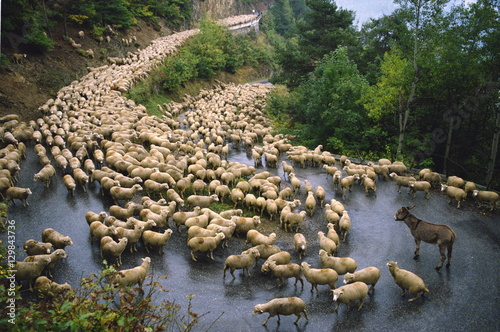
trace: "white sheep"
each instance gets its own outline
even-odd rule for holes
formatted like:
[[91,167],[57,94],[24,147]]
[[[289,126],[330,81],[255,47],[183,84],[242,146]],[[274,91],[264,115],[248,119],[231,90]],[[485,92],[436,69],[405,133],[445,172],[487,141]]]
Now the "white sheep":
[[210,229],[203,227],[195,225],[188,227],[187,236],[187,241],[194,237],[212,237],[216,235],[217,233],[221,232],[219,227],[223,227],[222,226],[216,225]]
[[325,207],[324,206],[325,199],[326,197],[326,193],[325,189],[321,186],[317,186],[316,189],[315,193],[316,197],[318,200],[321,208]]
[[[271,261],[275,262],[276,264],[281,265],[290,263],[291,259],[291,255],[289,252],[285,251],[280,251],[269,256],[266,260],[262,265],[261,267],[261,271],[265,273],[269,272],[270,268],[269,267]],[[258,247],[253,247],[256,248]]]
[[23,59],[27,57],[27,54],[23,54],[16,53],[12,54],[16,63],[17,64],[18,64],[22,63]]
[[64,236],[60,233],[51,228],[47,228],[42,231],[42,242],[47,242],[52,244],[55,250],[56,249],[65,249],[65,247],[69,245],[73,245],[73,243],[70,237],[68,236]]
[[304,285],[302,277],[301,278],[302,273],[300,265],[293,263],[285,264],[281,265],[277,265],[275,261],[269,261],[269,269],[273,272],[274,276],[280,279],[279,287],[280,286],[284,285],[285,278],[286,279],[294,277],[295,281],[294,285],[296,285],[299,280],[303,288]]
[[304,235],[300,233],[296,233],[293,238],[294,243],[294,247],[296,251],[297,251],[299,255],[299,259],[303,259],[302,258],[305,254],[305,252],[307,248],[307,243],[306,239]]
[[110,194],[112,197],[116,205],[118,205],[118,201],[121,200],[130,200],[134,197],[136,193],[143,190],[142,186],[138,184],[134,184],[131,188],[125,188],[120,186],[115,186],[110,189]]
[[444,191],[448,199],[448,203],[451,203],[452,199],[455,199],[457,202],[457,208],[460,208],[461,201],[464,201],[467,195],[463,189],[452,186],[444,185],[446,184],[441,184],[441,191]]
[[81,186],[84,192],[86,192],[87,185],[89,180],[89,176],[85,173],[85,171],[80,168],[77,168],[73,170],[73,175],[76,182],[77,183]]
[[311,191],[306,192],[308,193],[305,203],[306,210],[310,216],[312,216],[316,207],[316,198],[314,197],[314,193]]
[[94,221],[99,221],[103,223],[108,216],[108,214],[104,211],[99,212],[101,213],[96,213],[92,211],[89,211],[85,213],[85,218],[89,226]]
[[465,182],[461,177],[455,176],[449,176],[447,180],[447,185],[452,186],[459,188],[463,188],[465,184]]
[[318,285],[325,285],[325,284],[329,285],[331,289],[336,289],[336,283],[338,279],[338,275],[336,271],[332,269],[328,268],[319,269],[311,268],[309,263],[305,262],[302,262],[301,265],[302,272],[306,280],[311,283],[312,287],[311,288],[311,293],[315,288],[317,293],[319,292],[317,286]]
[[248,276],[250,277],[249,267],[256,264],[256,260],[260,257],[260,252],[256,249],[250,249],[243,252],[239,255],[231,255],[226,258],[225,263],[223,270],[224,272],[223,276],[225,277],[227,269],[230,269],[230,272],[233,278],[235,278],[234,271],[237,269],[243,269],[243,275],[246,271]]
[[128,244],[130,248],[130,252],[136,252],[137,250],[136,245],[139,241],[141,238],[142,234],[144,231],[144,226],[142,226],[135,224],[133,229],[129,229],[121,227],[117,227],[116,230],[116,238],[120,239],[121,238],[126,237],[128,240]]
[[187,218],[184,224],[188,229],[192,227],[193,226],[197,226],[205,228],[207,227],[210,221],[209,218],[209,214],[210,213],[206,212],[202,214],[199,214],[201,215],[194,217]]
[[395,180],[395,182],[398,187],[398,188],[397,192],[400,193],[401,191],[401,187],[409,187],[409,182],[412,181],[418,181],[412,176],[401,176],[393,172],[394,173],[390,173],[390,177]]
[[375,181],[366,174],[362,174],[364,175],[361,175],[362,183],[364,185],[365,189],[365,195],[368,196],[369,192],[372,191],[376,197],[376,190],[377,190]]
[[52,277],[52,270],[55,266],[57,261],[68,257],[64,249],[56,249],[56,250],[48,254],[33,255],[27,257],[22,261],[27,262],[34,262],[43,258],[44,257],[49,257],[50,259],[50,263],[46,265],[46,266],[42,272],[44,272],[48,277]]
[[68,191],[68,193],[74,196],[74,192],[76,188],[76,184],[75,179],[69,174],[67,174],[63,176],[63,182]]
[[151,261],[150,257],[145,257],[147,258],[142,258],[142,265],[130,269],[118,271],[114,278],[114,285],[116,286],[123,287],[132,286],[136,284],[142,288],[143,283],[148,273],[149,268]]
[[223,248],[228,247],[228,243],[234,233],[236,226],[233,222],[232,224],[228,226],[224,226],[216,224],[210,224],[207,226],[207,230],[211,230],[216,232],[220,232],[224,234],[225,236],[224,240],[222,241],[221,246]]
[[180,233],[180,226],[185,224],[185,222],[188,218],[193,217],[199,216],[201,213],[201,209],[199,206],[195,206],[192,211],[179,211],[174,213],[172,217],[172,218],[176,224],[178,232],[179,231]]
[[193,207],[198,206],[201,208],[208,208],[212,203],[217,202],[219,201],[219,197],[215,194],[208,196],[196,195],[192,195],[188,197],[186,201],[188,205]]
[[224,233],[219,233],[212,237],[195,237],[189,240],[187,244],[191,252],[191,256],[193,261],[197,261],[196,257],[195,257],[194,253],[199,252],[208,252],[207,256],[214,260],[213,256],[213,252],[219,244],[225,237]]
[[51,258],[47,256],[33,262],[16,262],[13,270],[16,270],[15,277],[16,280],[19,284],[23,281],[28,281],[29,286],[32,291],[32,285],[35,279],[39,277],[47,265],[51,262]]
[[347,311],[351,310],[350,309],[350,303],[359,300],[360,303],[358,307],[359,312],[363,306],[366,297],[368,293],[368,286],[363,282],[353,282],[355,283],[345,285],[338,288],[332,291],[333,295],[333,301],[337,302],[337,304],[333,311],[337,311],[340,303],[344,303],[347,307]]
[[344,210],[342,216],[339,221],[339,226],[340,236],[342,237],[342,241],[345,242],[346,240],[347,235],[351,227],[351,219],[349,215],[347,210]]
[[327,252],[328,254],[333,255],[338,251],[337,244],[336,245],[335,241],[329,238],[321,231],[318,232],[319,247]]
[[265,312],[269,313],[269,315],[262,325],[266,325],[270,317],[278,316],[278,325],[280,321],[280,315],[290,315],[294,314],[298,317],[294,322],[295,326],[301,317],[302,312],[308,321],[308,316],[305,307],[305,302],[301,299],[297,297],[289,297],[285,298],[276,298],[264,304],[258,304],[254,306],[253,311],[253,315],[261,314]]
[[491,210],[489,211],[494,211],[496,208],[496,204],[500,199],[500,198],[499,194],[493,191],[487,191],[473,190],[473,197],[481,201],[488,202],[491,204]]
[[29,205],[28,200],[28,199],[32,193],[30,189],[31,188],[14,187],[16,186],[7,188],[6,193],[6,200],[8,201],[12,201],[14,205],[15,203],[15,199],[21,200],[23,204],[23,206],[25,206]]
[[468,181],[467,181],[464,186],[464,190],[468,196],[470,192],[471,196],[472,195],[474,190],[477,190],[476,184],[474,182]]
[[72,287],[67,283],[59,284],[51,280],[44,276],[41,276],[36,279],[34,289],[38,296],[46,298],[53,298],[59,295],[66,295],[69,293],[73,293]]
[[409,194],[413,194],[412,197],[414,198],[416,197],[416,193],[417,191],[421,191],[425,192],[425,198],[429,199],[430,195],[431,183],[427,181],[409,181]]
[[245,195],[241,189],[237,188],[232,188],[230,194],[231,199],[234,204],[233,209],[235,209],[239,203],[243,202]]
[[351,175],[344,177],[340,180],[340,188],[342,191],[342,197],[344,197],[345,198],[347,191],[351,192],[355,181],[359,179],[359,175],[357,174],[353,175]]
[[268,236],[265,235],[254,229],[250,229],[246,234],[246,239],[245,244],[246,244],[250,243],[253,247],[254,246],[261,244],[266,244],[273,245],[276,240],[276,233],[272,233]]
[[164,247],[168,242],[171,237],[172,233],[172,229],[168,229],[163,232],[165,233],[160,233],[149,230],[145,230],[142,235],[142,239],[144,243],[147,252],[149,253],[149,250],[154,247],[157,247],[160,254],[164,253]]
[[418,276],[412,272],[399,268],[397,262],[391,261],[387,263],[387,265],[392,276],[395,282],[402,290],[401,296],[404,297],[406,290],[414,297],[410,299],[409,298],[408,302],[414,301],[416,299],[421,295],[423,296],[424,293],[429,291],[426,287],[424,281]]
[[48,164],[43,167],[39,172],[34,175],[33,180],[35,182],[39,180],[43,183],[45,187],[49,187],[51,179],[55,174],[56,172],[54,167],[50,164]]
[[116,236],[117,234],[117,230],[115,226],[107,226],[101,222],[99,221],[93,221],[90,225],[90,240],[94,237],[98,239],[99,241],[105,236]]
[[431,172],[428,172],[424,173],[423,178],[423,180],[430,182],[434,187],[438,187],[441,185],[442,179],[440,174],[439,173],[430,171]]
[[114,257],[118,266],[122,266],[121,256],[126,247],[128,243],[128,238],[122,238],[117,242],[113,240],[110,236],[105,236],[101,238],[100,243],[101,258],[105,259],[105,256],[110,256]]
[[264,259],[266,260],[271,256],[274,254],[281,252],[281,248],[276,245],[273,245],[262,244],[258,245],[251,248],[256,248],[260,253],[260,259]]
[[328,231],[326,235],[326,236],[335,242],[338,249],[338,247],[340,243],[340,239],[338,234],[335,229],[335,225],[331,223],[330,223],[327,225]]
[[356,282],[358,281],[363,282],[368,285],[371,285],[368,291],[370,291],[374,288],[380,277],[380,270],[375,267],[368,267],[361,270],[356,271],[353,273],[345,273],[343,283],[346,284]]
[[231,220],[236,226],[235,232],[238,233],[242,233],[246,234],[249,230],[254,229],[261,223],[261,220],[259,216],[248,217],[232,216]]
[[134,205],[127,203],[124,208],[118,205],[113,205],[109,207],[109,215],[113,216],[119,219],[125,220],[134,215],[135,209]]
[[50,253],[53,246],[51,243],[47,243],[41,242],[31,239],[28,240],[24,242],[23,248],[29,257],[30,256],[44,254],[48,254]]
[[335,270],[339,275],[343,275],[348,272],[353,273],[357,268],[357,264],[355,260],[349,257],[337,257],[330,255],[324,250],[320,248],[319,253],[320,263],[323,268],[331,268]]
[[293,212],[287,213],[284,217],[283,224],[285,231],[289,231],[287,230],[293,231],[295,227],[295,232],[297,232],[300,228],[308,212],[304,211],[299,211],[301,212]]
[[161,210],[160,213],[156,213],[147,208],[143,208],[139,214],[140,218],[144,221],[148,221],[149,220],[154,221],[155,225],[155,227],[162,228],[167,224],[167,221],[170,210]]
[[296,177],[295,173],[290,173],[289,175],[291,184],[292,184],[293,193],[294,197],[299,193],[301,187],[301,183],[300,179]]

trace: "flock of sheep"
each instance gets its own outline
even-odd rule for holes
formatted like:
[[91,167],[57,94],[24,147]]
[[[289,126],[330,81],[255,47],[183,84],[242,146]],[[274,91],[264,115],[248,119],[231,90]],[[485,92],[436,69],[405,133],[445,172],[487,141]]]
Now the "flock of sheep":
[[[318,292],[318,285],[329,285],[335,302],[346,304],[348,311],[350,302],[359,301],[359,311],[369,291],[373,289],[380,276],[380,270],[374,266],[359,270],[354,258],[336,256],[340,243],[348,237],[351,219],[343,204],[334,198],[327,202],[325,189],[320,186],[314,188],[307,179],[299,179],[293,169],[299,167],[321,167],[332,180],[332,187],[343,197],[347,196],[355,184],[363,185],[366,195],[376,195],[377,181],[392,179],[399,188],[408,187],[413,196],[420,190],[428,196],[432,187],[440,188],[459,204],[470,194],[490,203],[492,211],[499,197],[495,192],[477,190],[473,184],[451,176],[444,185],[440,175],[424,169],[417,177],[409,176],[405,164],[382,159],[367,165],[355,164],[344,156],[337,158],[319,146],[313,150],[290,144],[285,136],[273,134],[270,121],[264,115],[265,99],[272,86],[260,84],[235,85],[218,83],[213,89],[201,91],[196,97],[186,96],[184,102],[158,105],[162,118],[149,115],[145,108],[122,96],[137,80],[141,80],[180,44],[198,30],[189,30],[153,41],[151,45],[110,65],[90,69],[88,74],[59,91],[57,97],[40,106],[41,118],[25,124],[14,114],[1,118],[1,133],[5,146],[0,152],[0,189],[8,201],[21,200],[27,208],[31,190],[15,186],[27,143],[33,144],[42,168],[33,178],[49,188],[51,180],[61,174],[69,196],[93,183],[100,185],[103,195],[109,195],[115,203],[106,211],[90,211],[83,217],[87,221],[92,242],[100,247],[102,256],[120,267],[123,253],[137,251],[138,243],[149,254],[154,250],[161,254],[171,237],[187,235],[186,250],[196,262],[202,252],[212,259],[216,248],[230,246],[234,236],[242,237],[252,248],[226,257],[224,264],[224,277],[228,269],[233,277],[238,268],[248,275],[259,260],[264,260],[260,270],[279,279],[282,285],[290,277],[303,284],[303,277]],[[55,296],[72,288],[66,284],[59,285],[49,279],[56,262],[66,257],[65,246],[74,244],[70,238],[48,227],[42,234],[41,241],[28,239],[23,247],[30,257],[16,264],[18,282],[26,281],[46,296]],[[291,254],[275,245],[276,233],[265,235],[258,230],[263,218],[279,225],[284,232],[294,232],[294,246],[301,260],[310,241],[318,241],[320,268],[312,268],[307,262],[291,263]],[[254,306],[254,314],[269,313],[269,317],[296,314],[298,321],[303,313],[308,318],[303,299],[295,297],[277,299]],[[421,278],[391,262],[387,265],[398,286],[412,294],[411,302],[427,290]],[[117,272],[114,282],[120,286],[142,285],[152,262],[151,257],[144,257],[141,266]],[[321,212],[325,220],[325,232],[319,232],[317,239],[306,238],[300,231],[305,218]],[[253,165],[227,161],[230,148],[246,149],[253,159]],[[273,176],[264,168],[277,169],[280,164],[283,170],[282,176]],[[216,212],[213,203],[230,204],[225,211]],[[344,275],[344,286],[335,287],[340,275]],[[305,200],[298,199],[300,191],[308,194]],[[240,22],[238,17],[232,17],[233,24]]]

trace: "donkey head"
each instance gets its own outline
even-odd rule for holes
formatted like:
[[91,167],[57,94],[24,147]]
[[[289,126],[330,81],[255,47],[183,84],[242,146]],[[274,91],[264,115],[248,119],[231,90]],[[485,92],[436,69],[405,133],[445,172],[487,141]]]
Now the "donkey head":
[[412,206],[404,207],[402,207],[399,209],[398,210],[394,216],[394,219],[397,220],[403,220],[408,216],[412,214],[409,211],[415,207],[415,205]]

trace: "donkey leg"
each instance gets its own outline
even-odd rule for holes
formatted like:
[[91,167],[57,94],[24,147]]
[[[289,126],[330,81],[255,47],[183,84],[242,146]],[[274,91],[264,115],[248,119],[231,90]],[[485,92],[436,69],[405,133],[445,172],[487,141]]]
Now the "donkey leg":
[[451,263],[451,259],[452,255],[453,244],[452,244],[448,246],[448,260],[446,266],[447,268],[450,267]]
[[421,242],[422,241],[415,238],[416,250],[415,250],[413,259],[415,259],[415,260],[419,258],[420,244]]
[[437,270],[441,269],[442,266],[446,258],[446,245],[440,244],[439,245],[440,259],[440,263],[434,268]]

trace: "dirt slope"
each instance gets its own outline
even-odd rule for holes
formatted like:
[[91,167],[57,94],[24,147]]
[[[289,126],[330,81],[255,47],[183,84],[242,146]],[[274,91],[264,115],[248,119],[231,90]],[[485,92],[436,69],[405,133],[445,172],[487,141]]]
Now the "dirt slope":
[[[11,113],[19,114],[24,121],[33,120],[40,116],[37,108],[50,98],[54,98],[59,89],[80,78],[88,72],[87,67],[96,67],[106,64],[106,56],[124,56],[128,51],[133,52],[140,48],[146,47],[152,40],[171,33],[167,28],[163,27],[158,32],[142,21],[139,26],[133,27],[125,34],[120,32],[113,36],[110,43],[105,42],[100,43],[94,39],[86,32],[84,39],[79,39],[78,35],[79,27],[68,27],[68,35],[81,45],[83,50],[92,49],[95,55],[94,60],[79,54],[64,38],[64,29],[62,25],[56,26],[52,34],[56,44],[54,50],[43,55],[28,54],[22,63],[16,64],[10,55],[15,52],[10,45],[2,44],[2,52],[8,55],[10,63],[7,67],[0,67],[0,116]],[[122,43],[122,38],[130,38],[135,35],[137,39],[136,45],[126,46]]]

